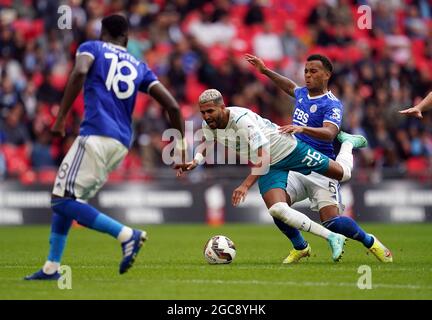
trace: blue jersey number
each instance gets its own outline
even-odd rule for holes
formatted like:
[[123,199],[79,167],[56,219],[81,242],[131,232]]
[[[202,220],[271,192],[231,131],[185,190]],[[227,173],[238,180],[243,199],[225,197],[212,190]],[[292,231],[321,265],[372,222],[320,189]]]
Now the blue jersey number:
[[[120,99],[126,99],[130,97],[134,93],[135,89],[135,85],[133,81],[137,78],[138,73],[135,67],[129,62],[125,60],[118,62],[118,56],[113,53],[105,53],[105,58],[111,60],[110,66],[105,84],[108,91],[113,90],[116,96]],[[119,86],[120,80],[128,85],[126,91],[120,91]],[[120,71],[125,67],[131,72],[128,74],[124,74]]]

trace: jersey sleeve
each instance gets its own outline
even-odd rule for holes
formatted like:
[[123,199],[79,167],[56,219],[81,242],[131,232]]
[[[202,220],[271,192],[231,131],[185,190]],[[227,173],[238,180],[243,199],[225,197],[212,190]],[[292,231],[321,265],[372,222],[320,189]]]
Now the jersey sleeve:
[[323,119],[323,123],[326,122],[331,123],[337,126],[338,129],[340,129],[342,120],[343,110],[342,105],[339,103],[333,103],[328,107]]
[[76,54],[76,56],[81,55],[87,55],[91,57],[94,60],[97,55],[98,51],[98,47],[97,42],[93,41],[89,41],[82,43],[78,48]]
[[153,72],[152,70],[148,68],[146,64],[143,64],[142,66],[144,70],[143,73],[143,78],[140,84],[139,89],[139,90],[148,94],[152,86],[158,83],[159,83],[159,81],[157,77]]
[[256,122],[251,119],[248,114],[245,114],[240,116],[237,120],[237,124],[238,128],[243,135],[248,139],[249,145],[252,151],[256,151],[259,148],[269,143],[268,139],[265,136],[263,132]]
[[294,90],[294,98],[297,99],[299,98],[299,96],[304,88],[305,87],[301,87],[297,86]]

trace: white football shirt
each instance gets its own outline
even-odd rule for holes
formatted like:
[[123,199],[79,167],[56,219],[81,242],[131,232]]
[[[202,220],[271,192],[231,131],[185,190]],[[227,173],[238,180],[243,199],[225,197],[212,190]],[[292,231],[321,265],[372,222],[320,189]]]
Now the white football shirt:
[[257,148],[262,147],[270,153],[270,164],[272,165],[280,161],[286,157],[293,151],[297,144],[296,138],[290,134],[283,134],[279,132],[279,126],[251,111],[245,108],[232,106],[227,108],[230,112],[228,124],[225,129],[211,129],[204,120],[202,125],[204,136],[207,141],[216,141],[234,151],[242,157],[247,157],[247,159],[253,163],[258,163]]

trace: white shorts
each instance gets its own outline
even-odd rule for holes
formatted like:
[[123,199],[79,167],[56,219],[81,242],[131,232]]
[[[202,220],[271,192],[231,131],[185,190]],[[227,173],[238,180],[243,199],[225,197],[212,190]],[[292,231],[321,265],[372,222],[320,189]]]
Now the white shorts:
[[318,211],[327,206],[334,205],[338,206],[339,210],[339,213],[343,213],[344,207],[341,202],[341,198],[339,188],[339,183],[337,180],[326,177],[314,172],[308,175],[303,175],[294,171],[289,171],[286,191],[291,199],[292,204],[303,200],[307,198],[311,201],[310,209],[314,211]]
[[93,197],[104,184],[108,178],[108,174],[118,166],[127,154],[128,150],[125,146],[115,139],[107,137],[90,135],[92,136],[81,136],[77,137],[60,165],[54,185],[52,194],[62,197],[74,197],[81,200],[87,200]]

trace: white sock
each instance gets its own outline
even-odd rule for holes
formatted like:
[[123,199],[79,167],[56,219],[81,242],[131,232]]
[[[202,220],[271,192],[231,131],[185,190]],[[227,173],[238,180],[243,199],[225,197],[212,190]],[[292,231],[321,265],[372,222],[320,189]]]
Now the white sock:
[[118,240],[123,243],[124,242],[130,240],[133,234],[133,229],[129,228],[131,227],[123,226],[118,236],[117,237]]
[[42,269],[44,273],[49,275],[54,274],[57,270],[58,272],[59,266],[60,268],[60,264],[59,262],[55,262],[47,260],[44,265]]
[[302,213],[294,209],[289,207],[287,203],[283,202],[279,202],[270,207],[269,211],[272,216],[277,218],[281,220],[285,223],[299,230],[306,231],[321,237],[327,239],[332,232],[327,229],[321,225],[313,221]]
[[341,146],[340,151],[336,158],[336,162],[340,164],[344,171],[343,176],[341,182],[348,181],[351,177],[351,172],[353,168],[353,158],[352,151],[353,147],[352,143],[348,142],[344,142]]

